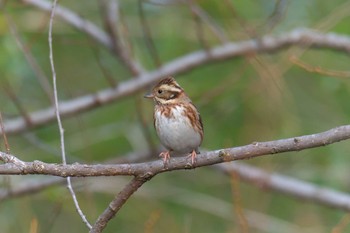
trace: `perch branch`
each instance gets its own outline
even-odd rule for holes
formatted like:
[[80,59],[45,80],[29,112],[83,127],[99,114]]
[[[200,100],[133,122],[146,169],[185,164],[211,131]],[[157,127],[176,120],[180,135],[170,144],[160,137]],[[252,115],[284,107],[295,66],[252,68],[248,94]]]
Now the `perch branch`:
[[185,169],[192,169],[198,167],[206,166],[224,162],[248,159],[264,155],[295,151],[324,146],[337,142],[345,140],[350,138],[350,125],[343,125],[320,133],[295,137],[273,141],[261,142],[255,142],[248,145],[205,152],[202,152],[198,157],[193,167],[187,157],[171,158],[166,168],[161,160],[143,163],[125,164],[103,165],[71,164],[67,165],[59,164],[50,164],[39,161],[29,162],[25,162],[10,154],[0,152],[0,159],[6,163],[0,166],[0,174],[5,175],[17,175],[38,174],[59,176],[63,177],[100,176],[153,176],[159,173],[176,170]]
[[[160,173],[168,171],[183,169],[187,169],[231,161],[247,159],[263,155],[280,153],[292,151],[299,151],[305,149],[323,146],[348,139],[350,138],[350,125],[345,125],[320,133],[266,142],[255,142],[249,145],[206,152],[204,152],[198,156],[195,166],[191,166],[191,164],[186,157],[178,158],[171,158],[167,167],[163,167],[163,163],[161,160],[144,163],[106,165],[83,165],[79,164],[65,165],[49,164],[38,161],[30,162],[24,162],[9,154],[0,151],[0,159],[6,163],[0,166],[0,174],[11,174],[15,175],[26,174],[40,174],[53,175],[65,177],[70,176],[101,176],[124,175],[131,175],[135,177],[115,198],[104,212],[99,217],[92,227],[90,231],[94,233],[101,232],[134,192],[148,180]],[[226,170],[235,171],[244,179],[261,186],[273,189],[286,194],[302,198],[345,210],[350,212],[350,196],[325,188],[323,189],[311,184],[283,176],[274,174],[269,174],[258,169],[245,165],[227,164],[229,165],[220,164],[219,166]]]

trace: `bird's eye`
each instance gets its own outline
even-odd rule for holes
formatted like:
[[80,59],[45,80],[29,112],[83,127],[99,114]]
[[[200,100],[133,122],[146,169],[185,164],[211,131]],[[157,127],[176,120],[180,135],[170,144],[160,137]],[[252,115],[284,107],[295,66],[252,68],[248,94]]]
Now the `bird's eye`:
[[158,92],[158,94],[162,94],[163,90],[159,89]]

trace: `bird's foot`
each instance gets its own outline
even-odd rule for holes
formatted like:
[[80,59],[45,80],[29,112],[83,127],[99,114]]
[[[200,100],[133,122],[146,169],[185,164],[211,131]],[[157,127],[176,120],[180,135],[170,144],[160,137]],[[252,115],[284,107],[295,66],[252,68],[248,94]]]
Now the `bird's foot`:
[[191,164],[192,166],[195,165],[196,161],[196,157],[197,155],[196,150],[193,150],[188,157],[192,158],[191,159]]
[[160,156],[163,160],[164,166],[167,164],[170,158],[170,151],[163,151],[165,152],[161,152],[159,155],[159,158]]

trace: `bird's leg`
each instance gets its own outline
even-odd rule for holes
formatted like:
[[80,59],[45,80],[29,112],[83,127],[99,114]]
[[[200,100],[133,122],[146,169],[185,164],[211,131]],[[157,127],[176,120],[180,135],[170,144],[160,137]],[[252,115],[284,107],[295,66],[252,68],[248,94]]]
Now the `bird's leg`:
[[163,151],[165,152],[161,152],[159,155],[159,157],[163,158],[163,162],[165,166],[168,162],[170,158],[170,151]]
[[196,150],[193,150],[188,157],[192,158],[191,159],[191,165],[193,166],[195,163],[196,157],[197,155]]

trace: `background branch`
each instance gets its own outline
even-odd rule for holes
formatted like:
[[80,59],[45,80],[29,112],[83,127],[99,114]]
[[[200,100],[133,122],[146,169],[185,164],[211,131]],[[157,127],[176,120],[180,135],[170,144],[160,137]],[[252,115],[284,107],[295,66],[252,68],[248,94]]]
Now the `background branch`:
[[[330,49],[348,53],[350,53],[350,37],[329,33],[325,34],[310,30],[304,29],[297,29],[279,36],[265,36],[258,40],[250,40],[234,43],[229,43],[213,48],[208,51],[200,51],[194,52],[176,59],[151,72],[144,73],[136,79],[122,82],[116,87],[102,90],[97,93],[83,96],[67,101],[63,101],[59,103],[61,117],[66,117],[78,114],[115,101],[134,94],[142,89],[166,76],[187,72],[193,69],[211,62],[215,62],[256,53],[270,53],[289,46],[308,46],[316,48]],[[27,129],[44,125],[55,120],[54,108],[49,108],[27,114],[30,120],[30,124],[22,117],[4,121],[6,133],[11,134],[21,132]]]
[[229,174],[233,172],[237,174],[241,179],[263,190],[272,190],[296,198],[317,203],[346,211],[350,211],[350,197],[348,194],[335,191],[331,189],[318,186],[314,184],[276,173],[270,173],[256,167],[240,163],[231,163],[219,164],[217,167],[221,170]]

